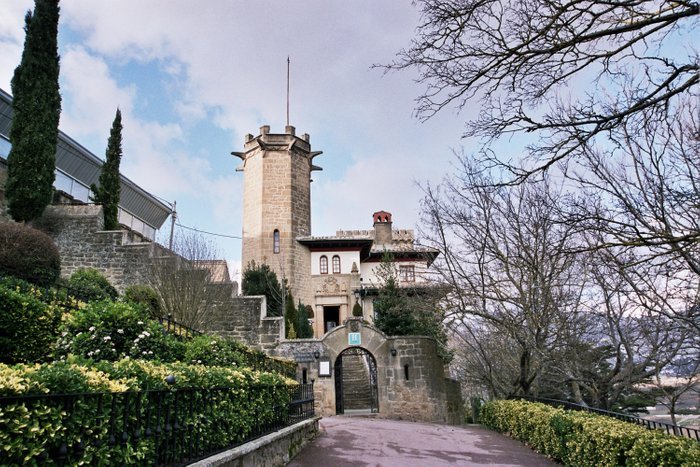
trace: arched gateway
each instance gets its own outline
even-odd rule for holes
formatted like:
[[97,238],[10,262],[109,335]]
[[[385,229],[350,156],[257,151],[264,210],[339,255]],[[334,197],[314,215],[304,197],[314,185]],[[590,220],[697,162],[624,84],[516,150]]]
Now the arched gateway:
[[334,367],[336,414],[342,414],[351,411],[367,411],[376,414],[379,410],[377,376],[377,363],[373,355],[366,349],[359,347],[351,347],[341,352],[336,359]]
[[370,324],[355,316],[325,334],[322,339],[304,339],[281,341],[275,349],[276,355],[296,360],[298,380],[313,381],[317,414],[328,416],[362,410],[382,417],[421,421],[458,423],[461,410],[461,401],[458,383],[446,378],[444,363],[437,354],[437,342],[433,338],[416,336],[388,337]]

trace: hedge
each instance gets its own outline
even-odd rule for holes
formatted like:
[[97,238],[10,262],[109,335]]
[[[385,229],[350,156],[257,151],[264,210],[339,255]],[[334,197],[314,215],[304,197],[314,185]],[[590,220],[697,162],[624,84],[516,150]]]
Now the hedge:
[[[289,390],[297,383],[275,374],[178,363],[166,364],[127,359],[116,362],[102,361],[93,368],[78,359],[73,361],[45,364],[8,366],[0,364],[0,396],[0,420],[0,458],[9,465],[34,464],[53,459],[62,445],[67,446],[67,462],[72,465],[154,465],[165,449],[171,449],[174,460],[183,455],[186,446],[204,442],[209,449],[219,449],[243,441],[261,424],[272,423],[280,416],[279,407],[287,407],[290,399]],[[176,436],[178,448],[167,439],[155,434],[155,430],[168,423],[188,428]],[[53,395],[65,388],[77,394],[72,396]],[[6,396],[29,396],[33,394],[46,394],[40,397],[18,399]],[[144,436],[147,427],[153,428],[153,437]],[[115,433],[120,439],[115,443],[107,442]],[[165,382],[165,376],[174,375],[174,382]]]
[[3,279],[0,283],[0,362],[8,363],[35,362],[48,360],[52,355],[58,333],[62,312],[62,308],[55,304],[48,304],[42,301],[42,291],[24,282],[29,289],[25,292],[20,285],[13,286]]
[[509,435],[527,444],[535,450],[565,465],[587,466],[648,465],[700,466],[700,443],[690,439],[672,436],[611,418],[582,412],[568,411],[543,404],[524,401],[502,400],[485,403],[481,411],[481,422],[492,429]]

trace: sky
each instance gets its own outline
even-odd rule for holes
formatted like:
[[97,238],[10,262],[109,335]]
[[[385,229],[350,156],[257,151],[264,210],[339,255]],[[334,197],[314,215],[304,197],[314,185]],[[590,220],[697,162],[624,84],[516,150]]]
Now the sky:
[[[313,161],[324,169],[312,174],[312,235],[333,235],[337,229],[371,229],[373,211],[391,211],[395,228],[416,228],[420,218],[421,183],[437,183],[453,167],[453,152],[468,144],[461,137],[466,116],[449,109],[422,123],[414,117],[415,98],[423,91],[413,72],[386,73],[371,66],[389,62],[401,48],[408,47],[421,18],[410,0],[381,1],[369,0],[240,1],[232,0],[62,0],[59,31],[60,83],[62,102],[60,129],[102,159],[116,108],[122,110],[123,134],[122,173],[149,192],[169,202],[177,201],[178,223],[202,230],[232,236],[241,236],[243,174],[234,171],[240,162],[229,153],[242,150],[245,134],[258,135],[261,125],[271,125],[271,132],[283,133],[286,122],[287,56],[290,60],[290,121],[298,135],[309,133],[313,149],[324,153]],[[24,38],[24,15],[34,4],[27,0],[0,1],[0,87],[9,93],[12,75],[20,60]],[[234,271],[240,271],[241,243],[237,238],[211,237]],[[165,241],[170,231],[167,221],[158,237]]]

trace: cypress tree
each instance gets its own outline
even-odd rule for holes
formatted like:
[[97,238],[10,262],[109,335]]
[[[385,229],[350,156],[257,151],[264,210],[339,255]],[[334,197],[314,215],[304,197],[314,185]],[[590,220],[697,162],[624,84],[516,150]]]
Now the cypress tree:
[[297,308],[298,321],[297,332],[297,338],[313,338],[313,329],[309,322],[311,307],[303,304],[299,301]]
[[91,188],[94,194],[93,200],[103,206],[104,220],[104,230],[117,230],[119,226],[118,217],[118,208],[120,196],[120,177],[119,172],[120,162],[122,155],[122,131],[121,114],[119,109],[117,109],[110,133],[106,153],[106,161],[102,168],[99,180],[99,187],[92,183]]
[[61,103],[58,80],[59,74],[59,61],[57,41],[59,12],[58,0],[35,0],[34,12],[28,12],[25,18],[25,41],[21,62],[15,70],[11,85],[13,96],[13,118],[10,136],[12,147],[8,156],[8,178],[6,184],[6,195],[10,214],[16,221],[25,222],[38,218],[52,199],[55,174],[55,159]]
[[268,309],[267,312],[268,316],[282,316],[284,311],[282,307],[283,300],[285,296],[285,288],[279,283],[276,273],[270,269],[268,265],[263,263],[258,265],[252,260],[246,267],[243,273],[241,287],[243,295],[266,295]]
[[286,338],[290,339],[294,339],[298,337],[298,318],[297,311],[292,294],[292,293],[288,291],[285,304],[285,311],[284,316],[286,324]]

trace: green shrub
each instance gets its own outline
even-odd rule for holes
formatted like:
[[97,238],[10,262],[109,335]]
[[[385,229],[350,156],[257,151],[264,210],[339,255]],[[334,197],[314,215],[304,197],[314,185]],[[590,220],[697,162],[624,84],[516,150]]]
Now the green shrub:
[[179,361],[185,358],[186,344],[177,337],[166,332],[161,324],[155,321],[150,320],[145,323],[145,328],[134,340],[126,353],[126,356],[146,360],[155,360],[161,362],[172,362]]
[[363,310],[361,305],[357,302],[353,305],[352,311],[352,315],[355,317],[363,317]]
[[10,223],[0,223],[0,275],[8,275],[23,279],[41,286],[53,285],[60,275],[60,256],[57,248],[52,239],[45,233],[22,224]]
[[139,358],[147,360],[170,361],[181,359],[184,355],[184,345],[176,337],[166,333],[160,324],[149,319],[141,308],[122,302],[100,301],[102,302],[91,302],[81,309],[74,311],[64,323],[62,336],[59,341],[58,350],[59,356],[73,355],[98,361],[103,360],[115,361],[126,357]]
[[191,364],[199,364],[211,366],[247,366],[247,361],[245,353],[247,349],[242,345],[232,340],[206,335],[202,335],[194,338],[190,341],[186,343],[184,361]]
[[[0,405],[0,441],[3,463],[12,465],[37,464],[37,458],[43,451],[56,449],[63,441],[70,447],[86,437],[102,441],[101,447],[89,442],[82,453],[69,448],[68,464],[73,465],[154,465],[156,449],[163,445],[156,446],[157,439],[134,441],[132,437],[114,446],[107,443],[110,425],[119,429],[127,424],[142,427],[163,426],[163,410],[176,405],[190,409],[177,411],[177,423],[189,429],[182,432],[182,436],[206,440],[212,450],[236,444],[252,432],[256,424],[272,423],[281,414],[279,407],[289,404],[288,387],[297,383],[278,375],[255,372],[248,369],[235,369],[178,363],[166,364],[130,359],[113,362],[102,361],[91,367],[83,366],[91,362],[73,360],[42,365],[0,366],[0,395],[38,394],[64,387],[81,393],[98,391],[161,390],[175,388],[218,388],[204,397],[202,393],[190,391],[167,391],[156,394],[145,392],[130,393],[126,407],[120,394],[91,397],[82,396],[69,405],[60,400],[35,399],[21,403]],[[164,381],[171,374],[176,379],[172,386]]]
[[53,350],[58,334],[61,317],[61,310],[58,306],[44,303],[35,296],[41,291],[33,290],[21,291],[20,287],[11,288],[0,283],[0,362],[8,363],[37,362],[45,361],[53,354]]
[[124,292],[123,299],[128,302],[139,305],[144,308],[152,318],[159,318],[163,316],[163,312],[159,297],[154,289],[145,285],[133,285],[126,288]]
[[74,272],[70,277],[68,283],[69,293],[78,299],[87,302],[108,299],[113,300],[118,297],[118,292],[100,272],[95,269],[89,268],[81,268]]
[[700,444],[690,439],[669,436],[659,432],[654,432],[633,424],[610,418],[582,412],[568,411],[538,403],[510,401],[491,401],[482,407],[481,420],[483,424],[525,442],[534,449],[566,465],[587,466],[612,465],[700,465]]

